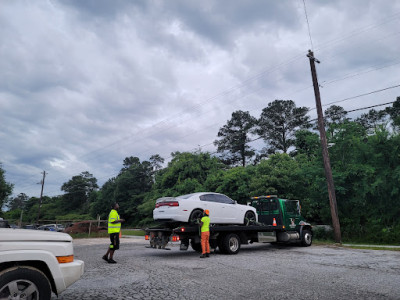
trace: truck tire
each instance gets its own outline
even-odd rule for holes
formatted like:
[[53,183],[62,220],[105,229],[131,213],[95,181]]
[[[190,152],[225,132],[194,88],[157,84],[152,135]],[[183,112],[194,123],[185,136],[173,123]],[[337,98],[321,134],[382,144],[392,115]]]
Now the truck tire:
[[301,245],[305,247],[310,246],[311,246],[312,242],[312,233],[311,231],[306,229],[302,231],[301,244]]
[[244,225],[249,225],[253,224],[256,220],[256,217],[253,211],[247,211],[245,214],[244,221]]
[[191,241],[191,246],[193,250],[200,253],[202,252],[201,243],[195,243],[192,239]]
[[[44,300],[49,300],[51,297],[51,288],[49,280],[43,272],[35,268],[27,266],[23,266],[19,267],[14,267],[0,272],[0,299],[21,299]],[[26,294],[27,291],[30,294]]]
[[232,233],[225,235],[222,246],[223,250],[222,252],[228,254],[236,254],[239,252],[241,244],[240,239],[238,235],[233,233]]
[[198,223],[197,220],[200,221],[200,219],[201,219],[203,215],[203,211],[199,209],[194,209],[196,210],[193,210],[189,218],[189,223],[192,224],[196,224]]

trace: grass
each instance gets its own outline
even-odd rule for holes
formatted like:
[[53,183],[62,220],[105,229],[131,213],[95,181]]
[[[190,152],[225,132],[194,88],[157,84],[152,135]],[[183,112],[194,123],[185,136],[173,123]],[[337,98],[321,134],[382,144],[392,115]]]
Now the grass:
[[140,229],[122,229],[122,235],[135,236],[145,236],[145,231]]
[[369,245],[365,245],[366,243],[362,245],[360,244],[353,244],[350,242],[343,242],[341,246],[333,241],[327,240],[313,240],[313,244],[315,245],[324,246],[340,246],[346,248],[356,249],[365,250],[381,250],[396,251],[400,251],[400,247],[396,247],[392,245],[372,245],[374,244]]
[[[101,232],[91,233],[89,237],[88,233],[80,233],[70,234],[73,239],[88,238],[102,238],[109,237],[109,235],[107,231],[99,231]],[[144,236],[145,234],[145,232],[143,230],[139,229],[122,229],[122,235],[129,236]]]
[[389,246],[381,247],[383,246],[368,246],[356,245],[352,245],[350,246],[343,246],[346,248],[358,249],[365,250],[379,250],[396,251],[400,251],[400,248],[393,248]]

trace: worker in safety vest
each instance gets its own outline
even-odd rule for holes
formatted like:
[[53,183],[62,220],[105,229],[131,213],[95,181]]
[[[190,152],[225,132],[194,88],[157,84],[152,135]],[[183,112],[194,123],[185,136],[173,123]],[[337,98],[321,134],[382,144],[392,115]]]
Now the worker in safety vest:
[[118,211],[119,207],[118,203],[116,203],[112,205],[112,209],[109,214],[108,221],[108,234],[110,235],[110,239],[111,243],[108,248],[107,253],[101,258],[103,259],[109,263],[115,263],[117,262],[113,260],[114,251],[119,249],[119,245],[120,243],[119,238],[121,227],[121,223],[125,221],[124,219],[120,219],[120,217],[117,211]]
[[209,226],[210,224],[209,211],[210,210],[206,209],[203,214],[203,216],[200,222],[201,230],[201,239],[202,255],[199,257],[202,258],[209,257],[210,251],[210,243],[209,245],[210,231]]

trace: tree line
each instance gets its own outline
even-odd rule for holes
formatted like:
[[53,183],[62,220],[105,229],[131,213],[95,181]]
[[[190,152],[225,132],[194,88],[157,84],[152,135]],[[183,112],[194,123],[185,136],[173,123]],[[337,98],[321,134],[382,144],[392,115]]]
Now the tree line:
[[[292,100],[275,100],[263,109],[258,119],[243,111],[233,112],[230,120],[219,130],[215,142],[217,153],[204,152],[200,150],[193,152],[173,152],[171,161],[163,169],[164,159],[156,154],[143,161],[133,156],[125,158],[118,174],[99,187],[94,176],[86,171],[74,176],[61,186],[62,195],[42,198],[41,219],[60,220],[106,218],[112,202],[119,202],[122,214],[130,225],[144,227],[152,223],[152,212],[157,198],[165,196],[176,196],[193,192],[208,191],[223,193],[243,204],[252,196],[276,194],[283,198],[300,199],[304,216],[313,224],[331,224],[330,210],[319,137],[316,123],[307,116],[309,109],[296,106]],[[400,187],[400,96],[392,106],[380,111],[372,109],[353,120],[342,107],[334,105],[325,110],[325,124],[343,239],[366,242],[397,243],[400,237]],[[24,222],[36,222],[39,199],[23,194],[10,198],[14,186],[4,180],[4,171],[0,166],[0,204],[8,209],[2,212],[3,217],[18,220],[22,212]],[[251,146],[255,140],[264,140],[264,147],[258,150]]]

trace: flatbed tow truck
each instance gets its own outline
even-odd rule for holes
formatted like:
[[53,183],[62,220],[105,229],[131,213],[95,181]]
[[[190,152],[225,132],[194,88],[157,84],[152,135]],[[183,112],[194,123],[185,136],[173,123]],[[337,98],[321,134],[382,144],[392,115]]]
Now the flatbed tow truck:
[[[210,247],[215,250],[218,246],[220,253],[229,254],[237,254],[240,250],[241,245],[258,242],[265,243],[297,243],[303,246],[311,246],[312,242],[312,228],[310,224],[305,221],[300,212],[300,204],[298,200],[291,200],[281,199],[274,195],[252,197],[248,204],[256,208],[259,221],[247,220],[246,224],[240,225],[231,225],[211,224],[210,229]],[[164,223],[159,226],[146,229],[145,239],[150,241],[148,248],[167,249],[168,242],[180,242],[180,250],[187,250],[190,244],[195,251],[201,252],[200,235],[199,224],[182,223],[180,224],[172,223]]]

